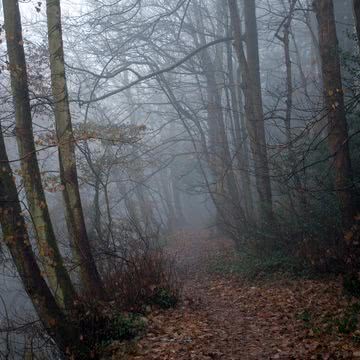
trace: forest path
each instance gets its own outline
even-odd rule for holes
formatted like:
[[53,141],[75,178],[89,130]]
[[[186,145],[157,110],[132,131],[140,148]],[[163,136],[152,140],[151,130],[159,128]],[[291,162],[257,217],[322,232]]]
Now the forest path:
[[[225,276],[210,274],[207,270],[207,264],[210,257],[219,252],[227,253],[232,245],[227,240],[212,239],[202,233],[179,235],[173,250],[177,253],[184,278],[183,300],[176,309],[155,312],[149,315],[149,328],[147,334],[138,342],[135,353],[128,359],[162,359],[166,360],[211,359],[341,359],[360,358],[360,349],[354,341],[349,340],[349,335],[340,335],[332,330],[326,334],[319,329],[330,325],[324,320],[315,321],[317,314],[338,314],[349,305],[342,296],[339,283],[335,281],[285,280],[263,283],[249,284],[234,276]],[[312,318],[314,314],[314,324]]]

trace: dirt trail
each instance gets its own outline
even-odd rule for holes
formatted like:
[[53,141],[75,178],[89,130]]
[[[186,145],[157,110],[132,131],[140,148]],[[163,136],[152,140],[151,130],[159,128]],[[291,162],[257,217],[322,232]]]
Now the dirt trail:
[[138,343],[133,355],[128,359],[172,359],[176,360],[197,359],[341,359],[360,358],[360,347],[346,335],[340,335],[332,330],[323,333],[321,326],[328,326],[326,321],[312,324],[312,314],[316,317],[321,313],[339,315],[348,304],[341,294],[341,290],[337,281],[326,281],[285,280],[255,285],[242,282],[239,278],[211,275],[206,270],[207,259],[218,252],[226,252],[232,245],[227,241],[210,239],[202,233],[197,234],[183,234],[177,242],[176,247],[182,271],[185,276],[183,300],[177,309],[155,312],[149,316],[149,328],[147,333]]

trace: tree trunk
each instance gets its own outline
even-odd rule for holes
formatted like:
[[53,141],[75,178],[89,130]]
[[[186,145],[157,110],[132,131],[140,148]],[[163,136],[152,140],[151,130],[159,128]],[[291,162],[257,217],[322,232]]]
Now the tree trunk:
[[230,43],[227,43],[227,56],[228,64],[229,84],[232,110],[235,133],[235,145],[236,156],[239,168],[242,190],[242,194],[244,201],[247,218],[252,218],[254,213],[250,178],[249,173],[249,161],[246,137],[242,128],[243,118],[243,104],[240,97],[243,95],[237,91],[238,87],[235,80],[232,50]]
[[[154,212],[147,193],[145,184],[146,182],[146,178],[143,165],[138,151],[135,146],[132,151],[135,158],[139,158],[135,167],[128,170],[130,178],[131,176],[137,183],[137,184],[134,190],[140,206],[139,206],[142,216],[144,227],[145,233],[150,234],[153,236],[158,232],[159,228]],[[126,92],[127,97],[130,105],[130,123],[135,126],[137,125],[137,118],[142,115],[138,113],[137,107],[134,101],[133,94],[130,87]],[[125,73],[125,83],[128,84],[129,83],[128,74],[129,73]]]
[[6,35],[11,77],[11,83],[15,108],[16,128],[16,135],[21,163],[21,168],[29,210],[33,221],[40,253],[43,259],[45,272],[55,296],[61,306],[71,307],[76,295],[59,251],[51,221],[45,196],[41,181],[41,177],[35,149],[32,125],[32,119],[29,96],[27,73],[25,55],[23,45],[22,31],[18,0],[3,0]]
[[353,0],[354,15],[355,19],[355,23],[357,35],[358,43],[360,49],[360,0]]
[[[20,277],[25,290],[31,300],[37,314],[46,330],[63,352],[74,347],[72,346],[78,337],[74,336],[71,329],[67,326],[64,314],[58,306],[42,275],[31,246],[29,236],[25,222],[23,217],[16,187],[6,151],[2,130],[0,125],[0,161],[1,165],[0,172],[0,220],[4,242],[8,248]],[[4,0],[4,9],[6,6],[6,0]],[[7,0],[15,3],[13,0]]]
[[[261,90],[260,71],[258,41],[255,5],[254,0],[244,0],[245,26],[245,39],[242,35],[240,16],[236,0],[228,0],[232,26],[234,33],[234,45],[236,50],[242,73],[243,87],[245,102],[246,121],[255,167],[256,182],[260,203],[262,221],[267,225],[271,225],[274,220],[272,205],[272,194],[267,154],[267,149],[265,135],[263,108]],[[247,50],[246,56],[243,45],[243,40],[246,40]]]
[[[289,4],[289,11],[286,18],[277,31],[276,36],[282,43],[284,48],[284,56],[286,71],[286,99],[285,101],[286,105],[284,123],[285,132],[287,149],[288,149],[288,157],[287,162],[288,172],[285,176],[291,176],[294,180],[294,184],[299,195],[300,203],[304,214],[306,200],[302,191],[302,185],[301,180],[296,170],[297,158],[293,148],[292,129],[293,94],[294,90],[292,76],[293,78],[292,68],[290,35],[291,37],[291,26],[294,15],[295,7],[297,0],[291,0]],[[285,190],[288,196],[292,215],[295,219],[299,219],[292,193],[287,186]],[[283,30],[283,36],[279,35],[281,30]]]
[[[338,0],[333,2],[334,8],[334,13],[339,45],[342,50],[351,54],[354,55],[354,42],[351,35],[354,30],[353,3],[354,0],[346,0],[338,1]],[[344,66],[344,71],[347,71],[346,66]]]
[[[245,224],[245,213],[242,207],[238,186],[233,168],[233,160],[231,156],[224,120],[221,89],[223,85],[219,75],[223,70],[218,49],[214,61],[207,48],[201,54],[201,63],[206,81],[207,105],[206,103],[209,140],[209,167],[213,174],[215,182],[215,189],[214,194],[217,201],[222,210],[223,215],[219,216],[221,223],[227,228],[236,229],[240,233],[242,228]],[[205,28],[203,24],[202,14],[198,4],[195,8],[196,12],[196,18],[202,29]],[[203,45],[207,42],[204,33],[199,31],[199,41],[195,40]],[[238,238],[238,234],[234,236]]]
[[348,133],[344,102],[343,88],[342,85],[340,61],[333,5],[333,0],[315,0],[314,5],[319,25],[319,41],[324,87],[325,102],[328,121],[328,139],[329,149],[332,156],[335,176],[335,189],[337,196],[341,214],[342,222],[344,229],[348,229],[352,225],[355,209],[355,201],[353,183],[353,179],[348,142]]
[[171,195],[170,185],[167,181],[169,178],[168,170],[166,168],[159,176],[160,180],[162,196],[164,201],[165,208],[167,212],[168,226],[169,230],[176,230],[177,226],[177,222],[176,213],[173,202],[173,199]]
[[52,87],[52,91],[55,103],[55,116],[57,137],[59,146],[59,152],[60,174],[62,183],[64,187],[63,192],[66,210],[66,217],[70,236],[74,245],[75,253],[79,264],[82,283],[87,292],[99,299],[104,298],[104,289],[92,254],[85,223],[79,190],[75,152],[75,146],[68,96],[68,92],[65,73],[64,55],[62,35],[61,15],[60,0],[47,0],[47,12],[48,34]]
[[170,171],[171,185],[173,197],[175,213],[176,213],[176,217],[178,226],[181,227],[185,225],[186,223],[186,219],[183,210],[181,195],[179,188],[180,186],[179,179],[179,175],[177,170],[176,163],[174,165],[174,163],[170,165]]

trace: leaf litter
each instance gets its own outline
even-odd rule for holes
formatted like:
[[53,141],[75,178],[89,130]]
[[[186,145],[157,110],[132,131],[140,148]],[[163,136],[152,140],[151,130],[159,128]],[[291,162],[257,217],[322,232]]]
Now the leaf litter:
[[360,359],[360,331],[357,327],[357,318],[360,313],[356,301],[345,297],[342,292],[340,279],[307,280],[303,279],[286,279],[258,282],[245,281],[234,275],[222,275],[208,273],[206,264],[212,255],[228,251],[232,245],[225,239],[214,240],[204,233],[192,234],[182,233],[170,248],[177,253],[184,281],[184,286],[181,303],[177,308],[168,310],[154,310],[147,315],[148,327],[146,334],[138,340],[125,356],[123,351],[113,353],[112,359],[146,360],[159,359],[166,360],[259,359]]

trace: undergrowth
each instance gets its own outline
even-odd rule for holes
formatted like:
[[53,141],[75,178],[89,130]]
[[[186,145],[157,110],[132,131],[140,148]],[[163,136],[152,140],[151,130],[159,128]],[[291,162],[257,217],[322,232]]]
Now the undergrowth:
[[121,342],[131,340],[142,334],[146,327],[147,320],[140,314],[124,312],[115,308],[111,303],[92,303],[88,301],[79,301],[69,315],[68,320],[77,332],[79,337],[78,341],[79,345],[76,351],[75,359],[98,359],[103,353],[106,347],[115,341]]
[[315,335],[331,334],[346,335],[351,336],[351,339],[356,342],[360,342],[360,325],[359,321],[360,313],[360,303],[356,302],[348,305],[343,311],[336,313],[324,313],[322,314],[314,313],[307,309],[297,315],[297,319],[302,321],[305,327],[309,329]]
[[253,280],[258,278],[263,279],[271,278],[278,275],[283,275],[293,277],[310,277],[315,275],[311,268],[298,258],[287,255],[280,251],[275,251],[266,256],[257,254],[245,253],[239,253],[233,256],[220,255],[210,261],[209,268],[211,272],[226,274],[236,274],[248,280]]
[[149,239],[139,237],[139,239],[130,239],[126,251],[120,252],[106,263],[103,264],[103,280],[108,300],[101,302],[91,302],[91,294],[83,294],[69,316],[68,320],[79,337],[79,349],[75,349],[76,355],[74,359],[97,359],[112,349],[116,352],[123,347],[132,343],[145,331],[148,321],[146,317],[150,312],[157,308],[168,309],[176,306],[180,297],[181,287],[174,265],[174,259],[167,255],[160,246],[155,246]]

